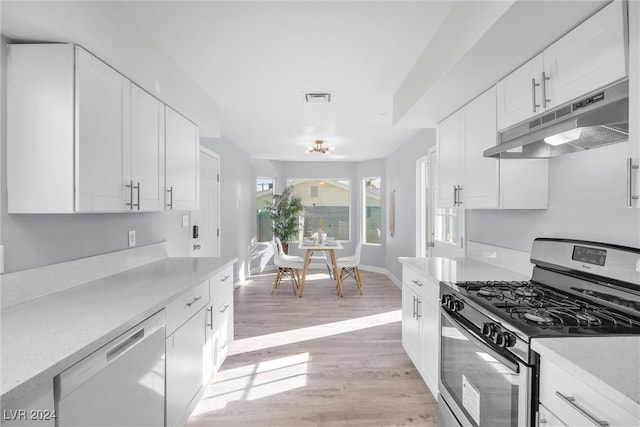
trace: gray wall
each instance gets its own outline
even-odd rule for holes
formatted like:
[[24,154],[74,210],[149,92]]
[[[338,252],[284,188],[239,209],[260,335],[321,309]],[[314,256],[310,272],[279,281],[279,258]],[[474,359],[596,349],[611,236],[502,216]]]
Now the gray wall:
[[466,218],[467,239],[497,246],[529,252],[534,238],[539,237],[548,237],[571,238],[611,243],[640,248],[640,209],[625,208],[626,174],[625,160],[629,155],[629,142],[625,142],[582,152],[565,155],[550,160],[549,181],[549,209],[536,211],[514,210],[468,210]]
[[252,183],[251,160],[250,156],[236,145],[222,136],[221,138],[201,138],[201,144],[215,152],[220,156],[220,236],[221,257],[237,257],[238,261],[234,266],[234,279],[244,281],[249,274],[251,246],[252,237],[255,233],[251,226],[255,221],[253,209],[255,205],[255,182]]
[[[182,218],[183,212],[115,214],[102,214],[36,215],[16,214],[8,215],[6,207],[6,147],[7,143],[6,120],[6,96],[1,96],[0,100],[1,120],[0,148],[1,204],[0,208],[1,242],[4,247],[5,259],[5,272],[12,272],[128,248],[128,230],[135,229],[138,246],[166,240],[169,244],[169,249],[172,256],[189,256],[189,238],[188,228],[182,228]],[[6,39],[1,40],[1,54],[2,74],[0,80],[2,87],[2,93],[6,94]]]
[[386,158],[386,196],[395,189],[395,232],[394,237],[390,237],[388,223],[386,229],[386,235],[385,266],[397,279],[401,278],[401,266],[397,259],[401,257],[415,257],[416,239],[416,162],[419,158],[426,156],[429,148],[436,144],[436,129],[425,129],[419,132],[406,143]]

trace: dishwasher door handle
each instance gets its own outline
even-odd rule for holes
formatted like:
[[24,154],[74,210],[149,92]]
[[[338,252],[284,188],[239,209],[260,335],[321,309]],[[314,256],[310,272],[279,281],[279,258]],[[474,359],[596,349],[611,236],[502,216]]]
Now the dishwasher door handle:
[[107,364],[120,355],[125,353],[132,348],[145,337],[145,330],[146,329],[142,328],[119,343],[115,345],[110,349],[106,353],[106,360]]

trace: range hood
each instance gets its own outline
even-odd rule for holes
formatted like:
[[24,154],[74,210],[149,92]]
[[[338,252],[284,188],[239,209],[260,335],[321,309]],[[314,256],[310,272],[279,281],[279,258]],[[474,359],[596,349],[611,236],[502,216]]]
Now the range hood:
[[499,144],[483,152],[484,157],[511,159],[538,158],[549,158],[568,153],[586,150],[617,142],[628,140],[628,102],[629,92],[628,79],[617,84],[582,97],[578,100],[540,115],[533,119],[498,133]]

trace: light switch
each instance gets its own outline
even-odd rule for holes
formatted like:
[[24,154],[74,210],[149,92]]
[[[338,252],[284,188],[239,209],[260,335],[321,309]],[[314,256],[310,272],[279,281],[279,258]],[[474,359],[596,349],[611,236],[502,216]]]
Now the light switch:
[[186,213],[182,218],[182,227],[188,227],[189,223],[189,217]]

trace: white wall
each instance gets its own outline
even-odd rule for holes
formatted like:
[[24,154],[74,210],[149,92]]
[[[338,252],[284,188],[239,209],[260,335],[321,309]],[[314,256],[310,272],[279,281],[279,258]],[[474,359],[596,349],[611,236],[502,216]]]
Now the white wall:
[[394,237],[390,236],[387,223],[386,231],[385,266],[397,279],[401,278],[401,267],[397,257],[411,257],[416,256],[416,161],[420,158],[427,155],[429,147],[435,145],[436,139],[436,129],[424,129],[419,132],[405,144],[386,158],[386,197],[395,189],[395,232]]

